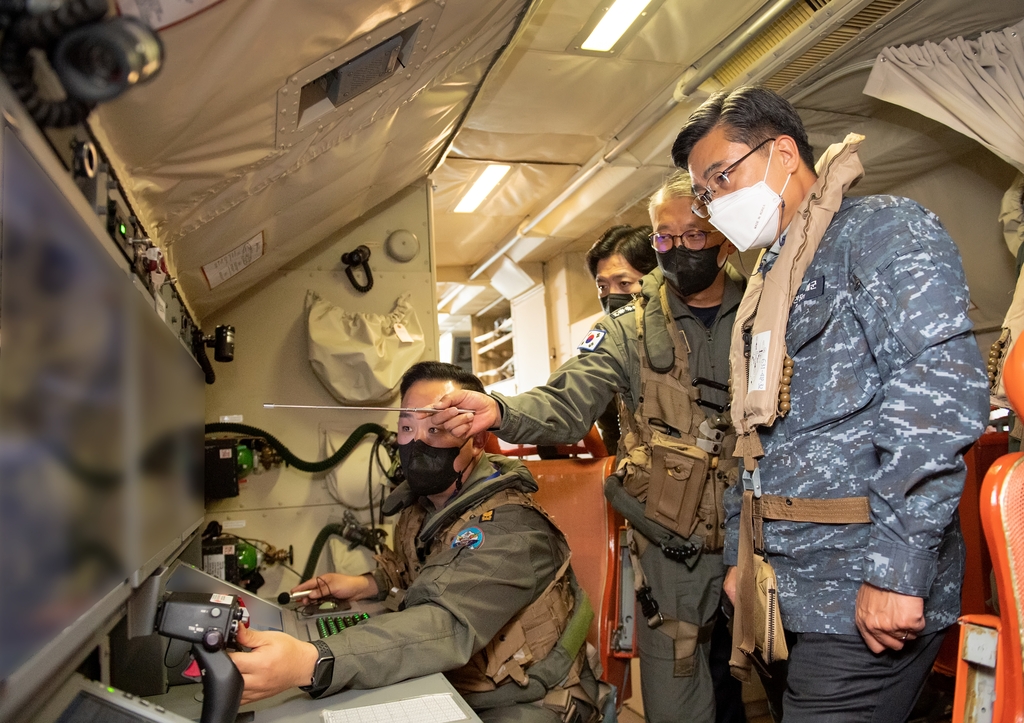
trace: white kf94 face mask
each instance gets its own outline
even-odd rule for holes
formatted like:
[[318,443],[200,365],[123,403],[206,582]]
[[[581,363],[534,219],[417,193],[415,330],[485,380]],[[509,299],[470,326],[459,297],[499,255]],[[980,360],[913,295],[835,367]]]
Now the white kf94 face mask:
[[775,193],[766,182],[774,147],[773,141],[764,178],[754,185],[714,199],[707,206],[711,224],[724,234],[729,241],[741,251],[765,248],[773,244],[781,232],[781,215],[784,204],[782,196],[792,175],[788,176],[781,192]]

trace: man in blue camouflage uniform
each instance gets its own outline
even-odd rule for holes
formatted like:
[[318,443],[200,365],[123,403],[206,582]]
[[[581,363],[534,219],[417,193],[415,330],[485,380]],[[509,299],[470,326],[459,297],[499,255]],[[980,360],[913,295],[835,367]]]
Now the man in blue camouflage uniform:
[[[904,721],[910,712],[946,631],[958,618],[964,558],[957,508],[965,476],[963,452],[983,432],[988,410],[986,379],[968,315],[968,292],[958,250],[936,216],[909,199],[890,196],[846,197],[825,231],[789,311],[784,348],[793,361],[790,410],[768,427],[758,427],[764,454],[759,461],[760,491],[784,497],[826,499],[866,496],[870,511],[870,524],[829,525],[766,519],[762,547],[777,576],[783,625],[790,648],[788,664],[780,663],[766,683],[774,716],[788,721]],[[743,88],[713,96],[686,121],[672,149],[676,165],[690,169],[698,199],[694,210],[719,227],[714,201],[763,183],[782,199],[779,222],[757,246],[771,245],[756,273],[770,275],[773,261],[803,199],[817,179],[810,146],[798,115],[787,101],[765,89]],[[743,484],[727,491],[725,564],[737,566],[739,516]],[[725,583],[726,594],[736,594],[736,567],[730,567]],[[746,247],[738,233],[726,233],[739,248]],[[734,202],[728,206],[741,215],[745,210]]]

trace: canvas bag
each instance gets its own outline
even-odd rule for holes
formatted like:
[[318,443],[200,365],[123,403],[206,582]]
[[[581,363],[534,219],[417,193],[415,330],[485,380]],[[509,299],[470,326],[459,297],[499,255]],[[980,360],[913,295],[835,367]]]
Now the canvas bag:
[[[424,336],[417,316],[409,301],[409,293],[398,297],[391,313],[349,312],[323,299],[314,290],[307,291],[305,304],[308,324],[309,360],[316,376],[339,402],[352,406],[386,404],[398,393],[401,377],[408,368],[421,360],[425,347]],[[405,330],[396,332],[396,324]]]

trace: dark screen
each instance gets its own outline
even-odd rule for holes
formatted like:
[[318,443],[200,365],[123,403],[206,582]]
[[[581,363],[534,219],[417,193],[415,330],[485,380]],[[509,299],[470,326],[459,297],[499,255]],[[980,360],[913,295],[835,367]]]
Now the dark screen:
[[203,390],[201,371],[72,206],[9,128],[3,137],[0,233],[0,680],[7,677],[153,557],[202,516],[201,485]]
[[149,721],[148,719],[118,707],[108,702],[89,694],[83,692],[78,694],[58,719],[58,723],[136,723]]

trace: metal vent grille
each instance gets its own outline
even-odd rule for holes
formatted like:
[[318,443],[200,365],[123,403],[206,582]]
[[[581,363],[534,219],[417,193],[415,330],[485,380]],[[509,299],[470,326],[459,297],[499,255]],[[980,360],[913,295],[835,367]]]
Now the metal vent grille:
[[873,27],[887,15],[902,4],[904,0],[875,0],[817,43],[770,78],[763,82],[764,86],[775,91],[779,91],[803,75],[813,70],[863,32]]
[[829,4],[833,0],[805,0],[795,5],[748,43],[744,48],[717,71],[713,77],[723,86],[727,85],[775,48],[806,23],[817,13]]

